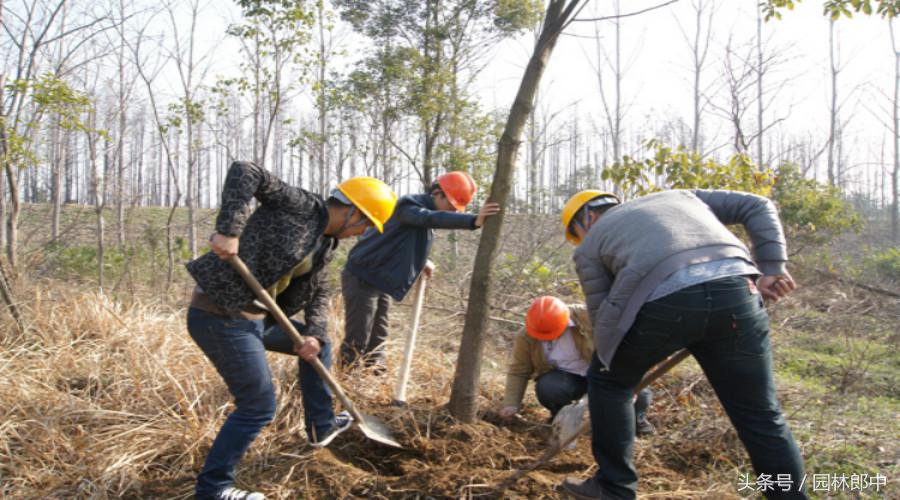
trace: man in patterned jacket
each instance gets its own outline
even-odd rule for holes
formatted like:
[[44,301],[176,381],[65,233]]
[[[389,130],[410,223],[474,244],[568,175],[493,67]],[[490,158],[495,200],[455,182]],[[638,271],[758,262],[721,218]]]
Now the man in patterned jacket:
[[[307,436],[312,446],[323,447],[351,425],[352,419],[347,413],[333,414],[332,395],[324,382],[308,362],[317,356],[327,368],[331,366],[331,347],[327,333],[327,287],[326,268],[340,239],[358,235],[371,226],[380,231],[393,211],[397,197],[385,183],[368,177],[351,178],[338,186],[327,200],[297,187],[290,186],[252,162],[233,162],[224,184],[215,233],[210,238],[211,251],[186,265],[196,283],[187,317],[188,332],[221,375],[235,400],[235,410],[229,415],[213,443],[197,481],[196,498],[260,500],[264,495],[233,488],[235,465],[263,427],[274,418],[276,399],[265,350],[297,355]],[[254,293],[225,259],[238,254],[289,317],[302,310],[305,323],[291,320],[304,337],[304,344],[295,347],[285,332],[271,322],[266,307],[254,299]],[[254,197],[260,204],[251,215],[251,203]]]

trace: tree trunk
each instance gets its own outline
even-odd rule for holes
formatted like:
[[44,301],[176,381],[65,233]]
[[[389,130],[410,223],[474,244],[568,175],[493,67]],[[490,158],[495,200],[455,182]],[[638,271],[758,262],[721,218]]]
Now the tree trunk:
[[[482,231],[472,276],[465,322],[449,405],[450,414],[465,422],[471,422],[476,418],[478,389],[483,353],[485,328],[487,323],[491,283],[491,273],[499,246],[505,211],[501,211],[498,215],[488,218]],[[567,6],[564,0],[552,0],[548,6],[541,34],[522,79],[499,144],[496,170],[488,199],[505,206],[511,188],[514,166],[524,127],[533,107],[534,99],[543,73],[560,32],[580,0],[570,0]]]
[[834,19],[830,20],[829,39],[830,72],[831,80],[830,124],[828,144],[827,167],[827,173],[828,181],[830,186],[836,186],[834,151],[835,147],[837,122],[837,84],[838,70],[835,64],[835,53],[834,34],[835,24]]
[[88,117],[88,125],[87,138],[88,152],[91,171],[90,180],[94,199],[96,222],[97,251],[98,271],[98,286],[101,291],[104,289],[105,277],[104,269],[105,267],[105,223],[103,213],[105,201],[104,195],[105,189],[105,179],[101,179],[97,162],[97,144],[98,138],[93,131],[96,126],[96,122],[95,111],[90,111]]
[[[1,263],[0,266],[0,294],[10,314],[13,318],[17,326],[18,333],[21,334],[26,330],[24,318],[15,300],[11,287],[9,278]],[[0,342],[6,339],[7,334],[4,333],[0,335]]]
[[327,114],[326,87],[325,82],[327,67],[326,62],[324,6],[322,0],[317,1],[317,9],[319,29],[319,53],[318,68],[319,92],[317,96],[318,126],[317,150],[319,174],[319,193],[324,196],[328,185],[325,153],[326,149],[326,136]]
[[891,229],[892,241],[896,244],[900,238],[898,227],[898,177],[900,177],[900,108],[900,66],[900,51],[897,46],[893,30],[893,18],[889,25],[892,47],[895,56],[894,73],[895,82],[893,100],[893,110],[892,114],[893,122],[893,168],[891,178],[891,191],[892,195],[891,212]]
[[[0,248],[6,248],[7,242],[7,231],[5,222],[7,214],[6,189],[6,182],[0,177]],[[3,122],[2,118],[0,118],[0,126],[2,126]],[[2,85],[2,77],[0,77],[0,85]],[[0,169],[4,168],[2,165]]]
[[65,149],[61,143],[61,127],[58,116],[54,116],[51,134],[51,201],[52,205],[51,222],[51,240],[55,241],[59,238],[60,220],[60,214],[62,205],[63,177],[63,169]]
[[15,277],[17,266],[18,220],[21,208],[20,203],[18,177],[16,170],[13,165],[8,163],[4,165],[9,189],[9,213],[6,221],[7,239],[7,245],[6,249],[11,275]]
[[[702,16],[703,4],[701,0],[696,6],[696,30],[692,50],[694,58],[693,93],[693,121],[691,147],[693,152],[700,153],[700,135],[701,117],[700,100],[701,94],[700,85],[702,66],[702,60],[700,56],[700,40],[702,24]],[[704,49],[704,58],[705,56],[705,47]]]
[[116,158],[118,169],[116,177],[117,229],[117,238],[118,244],[124,255],[125,239],[125,175],[126,169],[124,157],[127,106],[125,93],[123,52],[124,50],[124,41],[120,53],[118,129],[118,134],[116,148]]

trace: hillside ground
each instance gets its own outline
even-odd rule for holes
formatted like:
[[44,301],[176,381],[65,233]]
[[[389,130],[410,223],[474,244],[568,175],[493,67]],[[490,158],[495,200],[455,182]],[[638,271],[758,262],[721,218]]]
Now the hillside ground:
[[[215,433],[232,406],[224,384],[184,330],[185,299],[191,285],[179,263],[172,286],[165,292],[164,209],[132,210],[125,249],[117,251],[113,223],[109,223],[109,266],[104,291],[97,290],[91,211],[68,206],[63,223],[66,244],[47,245],[47,207],[35,206],[26,211],[23,235],[25,269],[16,284],[16,295],[30,321],[27,335],[13,335],[11,317],[0,311],[0,410],[0,497],[14,498],[191,498],[194,478]],[[439,233],[433,256],[439,267],[427,293],[406,408],[390,406],[410,313],[409,299],[393,308],[387,375],[336,372],[361,411],[385,418],[406,450],[385,449],[365,440],[358,431],[347,432],[326,450],[315,451],[305,443],[294,359],[283,355],[269,355],[280,396],[278,416],[253,445],[238,469],[239,485],[261,489],[271,498],[556,498],[555,486],[567,476],[586,477],[595,468],[587,437],[501,494],[492,488],[543,451],[550,435],[546,414],[529,390],[522,418],[508,424],[496,418],[510,346],[531,297],[549,293],[576,301],[578,288],[566,246],[553,217],[513,215],[506,222],[504,243],[495,271],[494,297],[482,378],[479,421],[469,425],[455,422],[444,409],[451,387],[477,233]],[[811,493],[814,498],[900,498],[900,299],[856,286],[841,276],[896,292],[897,284],[865,273],[839,246],[798,255],[792,269],[801,286],[794,295],[770,309],[779,397],[804,456],[808,474],[848,480]],[[699,367],[690,359],[654,385],[656,400],[649,416],[658,432],[638,440],[635,451],[642,498],[735,498],[755,496],[740,482],[753,469]],[[339,292],[332,299],[331,335],[336,343],[342,335],[342,306]],[[335,284],[348,244],[344,243],[330,275]],[[849,480],[865,476],[874,484],[852,490]],[[211,231],[212,212],[201,213],[205,235]],[[874,487],[875,477],[886,478],[884,486]]]

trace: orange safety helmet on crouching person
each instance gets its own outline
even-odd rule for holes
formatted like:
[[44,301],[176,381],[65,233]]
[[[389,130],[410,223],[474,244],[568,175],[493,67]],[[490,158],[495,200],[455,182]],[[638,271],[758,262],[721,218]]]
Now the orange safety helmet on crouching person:
[[477,186],[473,179],[468,173],[460,171],[452,171],[437,177],[436,181],[440,187],[450,204],[460,212],[465,211],[466,207],[472,200],[477,190]]
[[525,325],[527,334],[538,341],[550,341],[559,338],[569,325],[569,309],[564,302],[557,298],[550,296],[543,296],[534,300],[527,312]]

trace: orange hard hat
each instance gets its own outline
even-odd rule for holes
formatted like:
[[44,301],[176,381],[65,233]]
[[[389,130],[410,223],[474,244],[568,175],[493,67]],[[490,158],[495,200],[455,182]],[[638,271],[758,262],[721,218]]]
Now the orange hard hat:
[[540,341],[550,341],[559,338],[569,325],[569,309],[563,301],[551,296],[543,296],[534,300],[527,312],[526,321],[526,332],[533,338]]
[[465,211],[466,207],[472,200],[477,190],[477,187],[473,179],[468,173],[460,171],[451,171],[440,176],[435,179],[449,202],[453,206],[460,212]]

